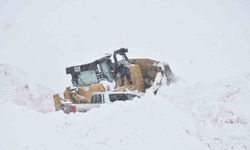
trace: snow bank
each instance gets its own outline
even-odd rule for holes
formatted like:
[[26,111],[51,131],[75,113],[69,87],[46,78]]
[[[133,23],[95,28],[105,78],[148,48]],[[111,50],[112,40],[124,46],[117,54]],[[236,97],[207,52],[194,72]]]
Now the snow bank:
[[185,110],[189,112],[195,118],[197,131],[196,136],[211,149],[228,149],[232,150],[237,149],[237,150],[242,149],[242,150],[250,148],[250,124],[250,112],[249,110],[250,104],[249,100],[250,96],[250,73],[243,75],[239,76],[235,76],[229,79],[220,80],[214,83],[206,84],[197,84],[192,86],[183,84],[179,82],[174,85],[160,89],[159,92],[166,99],[172,102],[177,107]]
[[30,109],[29,107],[22,107],[12,103],[6,103],[0,106],[1,112],[0,119],[5,121],[1,123],[0,128],[1,133],[0,138],[1,142],[0,147],[2,149],[18,149],[22,150],[33,149],[59,149],[63,150],[70,149],[108,149],[106,150],[115,149],[173,149],[177,150],[188,149],[198,150],[207,149],[193,133],[194,128],[194,121],[192,117],[176,109],[173,104],[162,97],[149,96],[149,97],[131,102],[118,102],[111,105],[105,105],[101,108],[92,110],[87,113],[79,113],[66,115],[61,112],[54,112],[43,114]]
[[33,84],[33,83],[29,81],[29,75],[28,75],[24,72],[16,68],[9,65],[4,64],[0,64],[0,79],[1,77],[0,84],[1,89],[0,92],[0,98],[1,96],[0,105],[1,105],[7,102],[11,102],[16,104],[21,105],[27,106],[38,111],[45,112],[51,111],[54,110],[52,99],[53,98],[53,94],[52,90],[41,85]]

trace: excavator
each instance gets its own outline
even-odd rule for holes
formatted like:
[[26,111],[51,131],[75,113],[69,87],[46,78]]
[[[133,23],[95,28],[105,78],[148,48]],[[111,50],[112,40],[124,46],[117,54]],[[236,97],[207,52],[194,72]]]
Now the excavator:
[[[160,62],[155,60],[149,59],[129,59],[126,54],[129,50],[126,48],[121,48],[114,51],[113,55],[110,54],[103,57],[90,63],[81,65],[73,66],[66,68],[66,74],[70,74],[72,78],[72,82],[73,86],[66,88],[63,94],[64,96],[63,98],[58,95],[60,94],[54,94],[54,101],[56,110],[60,110],[63,103],[69,102],[75,104],[90,103],[90,98],[92,94],[96,92],[117,91],[131,91],[143,93],[154,84],[157,73],[161,72],[162,75],[166,77],[167,81],[167,85],[171,84],[175,79],[174,75],[171,70],[168,64]],[[132,85],[130,85],[128,79],[126,78],[123,80],[125,81],[123,85],[121,84],[122,80],[121,75],[118,68],[122,65],[120,62],[126,60],[129,64],[128,68],[130,77],[132,81]],[[118,61],[118,55],[122,59]],[[111,60],[113,56],[113,61]]]

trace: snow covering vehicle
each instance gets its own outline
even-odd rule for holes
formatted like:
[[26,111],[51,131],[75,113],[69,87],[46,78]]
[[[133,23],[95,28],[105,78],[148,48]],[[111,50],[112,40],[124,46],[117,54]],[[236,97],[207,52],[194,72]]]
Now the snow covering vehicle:
[[[54,101],[56,110],[60,110],[62,107],[62,102],[67,101],[71,102],[74,104],[91,103],[91,98],[93,93],[99,92],[116,91],[124,91],[145,92],[149,87],[156,86],[152,89],[158,90],[159,86],[159,80],[155,85],[155,79],[160,73],[162,77],[165,77],[167,86],[174,81],[174,76],[168,64],[154,60],[150,59],[129,59],[126,54],[129,50],[125,48],[121,48],[114,51],[113,56],[113,63],[111,59],[111,54],[105,56],[91,63],[75,66],[73,66],[66,68],[66,74],[71,74],[73,87],[67,87],[64,92],[64,98],[60,98],[59,94],[54,95]],[[126,66],[121,62],[128,62],[127,66],[129,75],[127,73],[125,78],[123,76],[120,68]],[[131,80],[129,83],[128,76]],[[124,85],[122,83],[124,79]],[[120,57],[120,59],[117,58]]]

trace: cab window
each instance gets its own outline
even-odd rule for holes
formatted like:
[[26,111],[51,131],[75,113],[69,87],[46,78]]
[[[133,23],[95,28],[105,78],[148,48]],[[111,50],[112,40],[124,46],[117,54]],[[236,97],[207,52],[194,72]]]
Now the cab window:
[[77,83],[81,86],[85,86],[98,83],[99,82],[97,76],[96,72],[94,71],[96,70],[89,70],[85,71],[80,72],[79,76],[78,74],[78,78]]
[[93,95],[91,99],[91,103],[102,103],[103,102],[102,99],[102,95],[100,94],[95,94],[97,95]]

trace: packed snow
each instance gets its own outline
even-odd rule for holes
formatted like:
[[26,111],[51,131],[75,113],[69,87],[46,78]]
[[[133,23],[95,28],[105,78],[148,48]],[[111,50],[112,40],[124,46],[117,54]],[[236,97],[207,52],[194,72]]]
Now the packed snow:
[[[103,149],[135,149],[210,150],[250,150],[250,69],[250,4],[248,0],[201,0],[140,0],[136,1],[130,0],[124,1],[110,0],[104,1],[88,0],[80,1],[56,0],[52,1],[48,0],[39,1],[33,0],[9,0],[0,2],[0,109],[0,150],[30,150],[37,149],[45,150],[62,149],[86,150]],[[105,105],[85,113],[79,113],[65,114],[61,111],[55,112],[52,99],[55,93],[62,93],[65,87],[71,85],[70,78],[65,72],[66,67],[90,62],[124,46],[129,49],[128,57],[133,58],[151,58],[168,62],[172,70],[177,77],[177,82],[168,86],[162,86],[156,96],[149,90],[142,98],[127,102],[116,102],[110,105]]]

